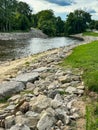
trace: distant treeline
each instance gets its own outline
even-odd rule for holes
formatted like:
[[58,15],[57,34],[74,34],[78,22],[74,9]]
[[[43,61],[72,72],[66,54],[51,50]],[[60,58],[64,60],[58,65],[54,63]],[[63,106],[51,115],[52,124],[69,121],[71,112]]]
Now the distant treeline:
[[27,3],[23,2],[19,2],[16,0],[0,0],[0,31],[3,32],[20,31],[20,30],[24,31],[28,31],[32,27],[40,29],[46,34],[49,36],[61,36],[73,34],[84,32],[87,29],[98,29],[98,21],[91,20],[91,15],[88,13],[82,10],[77,10],[72,13],[72,12],[68,15],[66,20],[64,21],[60,18],[62,17],[55,17],[54,12],[51,10],[45,10],[41,11],[36,14],[33,14],[33,11]]

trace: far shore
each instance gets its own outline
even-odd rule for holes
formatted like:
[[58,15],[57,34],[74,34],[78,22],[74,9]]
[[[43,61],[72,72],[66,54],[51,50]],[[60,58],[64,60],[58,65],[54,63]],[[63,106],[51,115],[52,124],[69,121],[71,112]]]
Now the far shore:
[[6,40],[4,41],[11,40],[20,40],[32,38],[47,38],[47,35],[46,35],[40,30],[32,28],[32,30],[28,32],[15,32],[5,33],[7,32],[3,33],[5,32],[0,32],[0,40]]

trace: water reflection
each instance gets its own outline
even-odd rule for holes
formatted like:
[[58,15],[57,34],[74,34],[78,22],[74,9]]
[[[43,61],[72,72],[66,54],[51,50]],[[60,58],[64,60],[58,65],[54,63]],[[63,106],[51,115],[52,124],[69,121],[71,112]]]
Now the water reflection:
[[81,41],[69,38],[61,37],[57,37],[55,38],[49,38],[45,39],[37,38],[33,38],[28,40],[24,40],[10,41],[0,41],[0,61],[4,61],[12,59],[15,59],[20,57],[24,57],[29,55],[34,54],[45,51],[49,49],[56,48],[69,45],[73,44],[77,43],[76,44],[80,42]]

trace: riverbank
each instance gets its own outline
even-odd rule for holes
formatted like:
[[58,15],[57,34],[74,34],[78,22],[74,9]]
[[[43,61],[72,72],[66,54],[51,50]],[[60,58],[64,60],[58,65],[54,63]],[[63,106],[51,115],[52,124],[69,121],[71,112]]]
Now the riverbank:
[[84,38],[84,41],[79,44],[75,44],[64,47],[53,49],[40,53],[33,55],[32,55],[28,57],[15,60],[11,61],[8,61],[4,63],[2,61],[0,64],[0,81],[7,80],[5,79],[11,77],[15,77],[16,74],[17,76],[18,71],[22,69],[24,67],[31,63],[33,63],[33,62],[41,57],[44,58],[44,56],[53,54],[57,53],[55,54],[63,52],[63,49],[66,53],[67,56],[67,52],[69,54],[72,50],[73,48],[81,44],[90,43],[91,41],[98,40],[98,38],[96,37],[91,37],[85,36],[87,37],[82,36],[82,34],[77,34],[79,35],[74,35],[71,37],[78,38],[76,37],[80,38],[79,37],[83,40]]
[[[74,70],[70,68],[63,68],[59,65],[62,61],[65,58],[72,53],[72,49],[78,45],[75,44],[70,46],[51,50],[43,53],[28,57],[29,58],[17,59],[19,60],[9,62],[0,66],[1,71],[0,69],[1,80],[7,81],[5,82],[1,82],[0,85],[0,99],[2,103],[0,105],[0,125],[3,129],[4,130],[8,129],[13,130],[18,129],[16,130],[25,128],[24,129],[28,130],[32,129],[37,130],[70,130],[68,129],[77,130],[84,130],[85,128],[85,111],[86,107],[85,106],[84,91],[85,87],[83,82],[82,79],[82,73],[79,69]],[[80,44],[85,44],[85,41],[82,43]]]
[[21,33],[23,32],[19,33],[14,32],[16,33],[12,32],[14,33],[0,33],[0,40],[20,40],[32,38],[47,38],[47,34],[46,36],[41,30],[35,29],[33,29],[29,32],[25,32]]
[[[31,56],[26,59],[23,59],[22,64],[21,62],[22,58],[18,61],[17,62],[16,72],[14,72],[14,76],[10,70],[9,69],[7,73],[11,72],[10,73],[9,78],[5,78],[6,82],[4,82],[0,83],[0,103],[1,101],[0,108],[0,125],[3,129],[4,130],[8,129],[13,130],[20,128],[21,129],[25,128],[27,130],[32,130],[30,129],[39,130],[66,130],[71,129],[84,130],[85,124],[85,118],[84,120],[85,112],[85,104],[82,99],[82,96],[84,92],[84,85],[82,81],[81,74],[81,72],[75,73],[77,72],[73,72],[70,68],[64,69],[58,65],[62,62],[63,58],[67,57],[72,51],[72,49],[77,45],[72,45],[74,46],[63,47],[58,49],[54,49],[40,54],[39,55],[35,55],[35,58]],[[16,63],[16,61],[13,61],[9,64],[13,67]],[[15,69],[13,68],[9,68],[13,71]],[[3,68],[0,67],[1,70],[4,71]]]

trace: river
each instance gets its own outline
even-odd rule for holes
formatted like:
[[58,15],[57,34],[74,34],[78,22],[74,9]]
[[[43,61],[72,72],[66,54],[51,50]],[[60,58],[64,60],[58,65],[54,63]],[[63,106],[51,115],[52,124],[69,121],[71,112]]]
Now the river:
[[9,41],[0,41],[0,61],[4,61],[20,58],[28,56],[32,54],[34,54],[45,51],[49,49],[57,48],[69,45],[76,44],[80,43],[82,41],[71,38],[65,37],[56,37],[54,38],[49,38],[45,39],[39,38],[32,38],[27,40],[23,40]]

